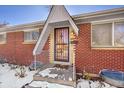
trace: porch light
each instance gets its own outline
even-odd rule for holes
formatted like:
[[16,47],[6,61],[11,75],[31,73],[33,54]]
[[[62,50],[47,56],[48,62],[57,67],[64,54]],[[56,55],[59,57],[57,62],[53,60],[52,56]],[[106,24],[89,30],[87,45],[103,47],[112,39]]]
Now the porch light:
[[78,42],[73,31],[70,33],[70,39],[71,39],[70,43],[73,44],[77,44]]

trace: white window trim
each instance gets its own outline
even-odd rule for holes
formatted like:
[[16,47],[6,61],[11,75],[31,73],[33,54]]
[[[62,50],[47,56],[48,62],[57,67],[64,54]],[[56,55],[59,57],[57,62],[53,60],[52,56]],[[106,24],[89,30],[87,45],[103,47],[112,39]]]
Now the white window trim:
[[95,25],[96,24],[102,24],[115,22],[119,22],[124,21],[124,18],[116,18],[114,19],[101,20],[97,21],[93,21],[90,23]]
[[[115,22],[123,22],[124,20],[124,18],[121,18],[117,19],[113,19],[107,20],[95,21],[91,22],[91,48],[101,48],[99,49],[106,48],[124,48],[124,44],[123,46],[115,46],[114,39],[114,34],[115,28],[114,30],[115,26]],[[108,46],[109,45],[105,46],[107,45],[102,45],[100,46],[101,45],[96,46],[98,45],[93,45],[92,42],[93,41],[92,36],[92,29],[93,31],[92,27],[93,25],[102,24],[106,24],[107,23],[111,23],[112,25],[112,45]]]
[[6,36],[7,38],[6,32],[1,32],[0,35],[5,35],[5,41],[0,41],[0,44],[6,44]]
[[[25,40],[23,37],[24,41],[23,44],[36,44],[37,40]],[[24,34],[26,32],[30,32],[35,31],[36,32],[40,32],[39,29],[40,28],[36,28],[34,29],[28,29],[24,30]]]
[[24,32],[28,32],[35,31],[39,31],[39,28],[33,28],[31,29],[25,29]]
[[112,25],[112,47],[115,47],[114,40],[114,25],[115,25],[113,20]]

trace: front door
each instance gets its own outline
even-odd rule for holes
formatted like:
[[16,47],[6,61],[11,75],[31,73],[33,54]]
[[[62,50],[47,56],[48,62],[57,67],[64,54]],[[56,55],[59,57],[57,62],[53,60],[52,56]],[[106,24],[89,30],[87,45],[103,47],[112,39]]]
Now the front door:
[[69,62],[69,28],[67,27],[63,27],[65,28],[55,28],[54,37],[54,51],[55,49],[54,54],[54,60],[57,61],[65,62]]

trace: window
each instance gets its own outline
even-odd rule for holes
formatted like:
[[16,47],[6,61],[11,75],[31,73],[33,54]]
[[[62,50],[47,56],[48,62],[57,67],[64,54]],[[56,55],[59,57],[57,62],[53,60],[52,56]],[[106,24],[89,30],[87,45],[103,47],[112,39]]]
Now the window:
[[26,42],[37,41],[39,37],[39,31],[33,31],[35,30],[31,31],[24,32],[24,41]]
[[106,23],[108,24],[103,24],[93,25],[92,30],[93,28],[92,33],[93,40],[92,43],[94,46],[111,46],[112,44],[112,35],[111,37],[112,31],[112,24],[110,23]]
[[6,43],[6,33],[0,33],[0,44]]
[[115,41],[113,42],[115,42],[115,46],[124,46],[124,22],[116,22],[115,24],[115,28],[114,37]]
[[124,22],[115,22],[117,21],[114,22],[97,24],[93,24],[92,27],[92,47],[124,47]]

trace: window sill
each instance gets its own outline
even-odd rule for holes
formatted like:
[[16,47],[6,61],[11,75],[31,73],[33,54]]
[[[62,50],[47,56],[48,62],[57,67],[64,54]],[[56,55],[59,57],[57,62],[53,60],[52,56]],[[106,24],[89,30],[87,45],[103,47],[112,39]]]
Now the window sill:
[[0,44],[6,44],[6,42],[0,42]]
[[23,44],[36,44],[36,41],[24,41]]
[[92,50],[124,50],[124,47],[91,47]]

